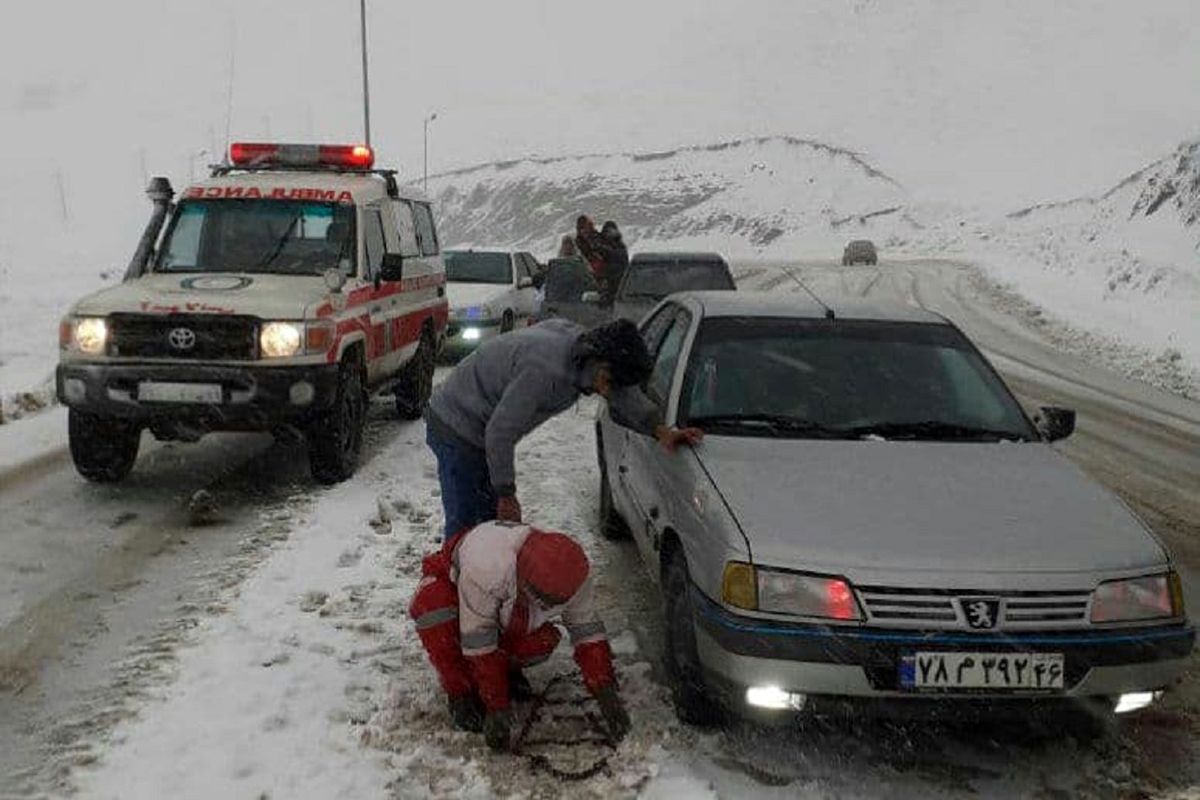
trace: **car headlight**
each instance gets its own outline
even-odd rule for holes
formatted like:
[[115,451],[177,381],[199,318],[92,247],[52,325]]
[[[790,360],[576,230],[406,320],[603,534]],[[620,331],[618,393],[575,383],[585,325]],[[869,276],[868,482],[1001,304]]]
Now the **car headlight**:
[[304,336],[302,325],[291,322],[267,322],[261,326],[259,337],[260,353],[265,358],[277,358],[293,356],[300,352]]
[[64,319],[60,326],[60,349],[72,349],[88,355],[99,355],[105,352],[109,333],[106,320],[101,317],[77,317]]
[[1100,584],[1093,594],[1091,621],[1095,623],[1135,621],[1178,617],[1184,614],[1182,587],[1178,574],[1171,572],[1153,576],[1111,581]]
[[815,575],[768,568],[757,568],[753,565],[741,562],[728,562],[723,575],[722,592],[724,601],[736,607],[790,615],[852,621],[862,618],[852,587],[843,577]]

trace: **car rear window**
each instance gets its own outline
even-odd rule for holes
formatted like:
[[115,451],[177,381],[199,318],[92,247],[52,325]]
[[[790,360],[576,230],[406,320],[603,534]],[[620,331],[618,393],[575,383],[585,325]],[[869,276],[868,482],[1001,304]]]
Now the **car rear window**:
[[624,299],[660,299],[675,292],[709,290],[731,290],[736,288],[727,266],[721,262],[692,262],[660,261],[635,262],[628,268],[619,296]]

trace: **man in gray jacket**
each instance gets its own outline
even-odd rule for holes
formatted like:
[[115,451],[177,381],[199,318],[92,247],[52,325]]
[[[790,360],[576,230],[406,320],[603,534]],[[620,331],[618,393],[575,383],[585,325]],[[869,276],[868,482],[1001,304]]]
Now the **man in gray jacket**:
[[461,362],[433,394],[427,413],[427,442],[437,457],[447,538],[491,519],[521,522],[521,508],[517,500],[514,452],[518,442],[543,422],[569,408],[582,395],[595,393],[607,398],[613,414],[634,429],[655,437],[668,449],[700,441],[700,430],[670,428],[661,423],[659,409],[635,387],[647,378],[653,363],[636,325],[623,319],[589,330],[565,320],[556,319],[487,341]]

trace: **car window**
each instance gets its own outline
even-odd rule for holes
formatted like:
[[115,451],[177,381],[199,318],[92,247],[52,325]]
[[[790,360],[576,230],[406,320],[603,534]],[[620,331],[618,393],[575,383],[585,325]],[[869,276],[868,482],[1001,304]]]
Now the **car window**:
[[318,275],[331,267],[353,274],[355,209],[352,205],[302,201],[223,199],[219,200],[186,200],[180,204],[162,245],[156,268],[166,272],[220,272],[232,270],[254,273],[299,274]]
[[[951,438],[957,434],[946,429],[982,429],[1024,438],[1033,438],[1027,419],[1006,387],[962,334],[948,325],[845,321],[832,326],[808,320],[751,318],[721,318],[704,321],[690,356],[680,410],[681,419],[722,419],[721,431],[749,435],[787,435],[799,425],[819,426],[825,435],[841,432],[854,439],[875,427],[884,438]],[[783,423],[763,426],[764,419]]]
[[620,288],[620,298],[635,300],[659,300],[674,292],[708,290],[734,290],[735,286],[726,265],[721,262],[681,262],[645,261],[633,263],[628,269]]
[[646,345],[652,357],[656,355],[662,338],[679,307],[673,304],[669,304],[658,311],[647,321],[642,325],[642,334]]
[[513,272],[512,261],[508,253],[500,252],[452,251],[445,251],[444,258],[447,280],[454,283],[482,283],[510,285],[513,281]]
[[410,203],[404,200],[399,200],[392,203],[399,233],[400,245],[400,254],[407,258],[421,255],[420,249],[417,238],[413,209]]
[[525,254],[519,253],[515,255],[514,259],[517,271],[517,280],[528,277],[532,277],[528,264],[526,260]]
[[652,371],[646,385],[646,394],[659,405],[665,405],[669,396],[670,389],[682,349],[683,343],[690,325],[690,315],[680,309],[671,319],[670,324],[655,355]]
[[435,255],[439,253],[440,249],[431,210],[427,203],[414,203],[414,212],[416,227],[420,247],[423,255]]
[[366,208],[363,213],[363,228],[365,263],[363,277],[367,279],[372,279],[378,274],[386,248],[380,210],[376,208]]

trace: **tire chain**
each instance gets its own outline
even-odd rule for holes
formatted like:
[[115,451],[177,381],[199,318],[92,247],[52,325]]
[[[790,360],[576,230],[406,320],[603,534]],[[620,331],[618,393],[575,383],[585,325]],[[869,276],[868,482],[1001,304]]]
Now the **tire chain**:
[[[587,780],[607,770],[611,754],[602,756],[590,766],[581,770],[565,770],[555,766],[545,754],[525,752],[525,748],[550,745],[569,747],[583,744],[602,745],[612,750],[615,746],[594,715],[589,713],[584,715],[592,734],[568,739],[550,738],[527,740],[529,732],[535,723],[551,692],[557,685],[571,677],[569,673],[560,673],[552,678],[534,698],[527,714],[514,740],[512,750],[514,754],[525,758],[533,771],[540,771],[564,782],[577,782]],[[556,703],[581,707],[588,703],[590,698],[570,698]]]

